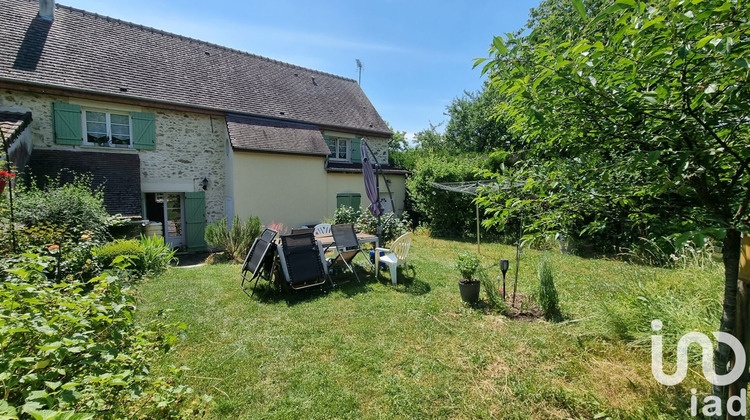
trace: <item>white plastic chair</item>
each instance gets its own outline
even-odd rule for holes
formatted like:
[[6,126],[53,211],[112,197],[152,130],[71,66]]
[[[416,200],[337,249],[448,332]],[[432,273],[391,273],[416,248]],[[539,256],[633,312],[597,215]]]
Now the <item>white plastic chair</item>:
[[319,236],[317,235],[327,234],[331,233],[331,224],[325,223],[320,223],[322,224],[317,224],[314,228],[314,235]]
[[[379,267],[379,262],[384,262],[390,269],[392,284],[397,284],[397,267],[403,264],[405,268],[408,267],[407,257],[412,240],[412,233],[409,232],[401,236],[394,241],[390,248],[375,248],[375,256],[376,278]],[[380,251],[384,251],[386,255],[380,256]]]

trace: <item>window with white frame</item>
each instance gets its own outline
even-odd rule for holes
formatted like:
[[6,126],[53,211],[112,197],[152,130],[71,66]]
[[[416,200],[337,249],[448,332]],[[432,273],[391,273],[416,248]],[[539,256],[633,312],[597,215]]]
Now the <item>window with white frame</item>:
[[120,112],[113,112],[101,110],[83,110],[83,135],[85,143],[94,145],[117,147],[132,147],[131,126],[130,117],[128,113]]
[[330,145],[331,153],[328,158],[333,161],[350,161],[350,139],[337,137],[330,137],[331,142]]

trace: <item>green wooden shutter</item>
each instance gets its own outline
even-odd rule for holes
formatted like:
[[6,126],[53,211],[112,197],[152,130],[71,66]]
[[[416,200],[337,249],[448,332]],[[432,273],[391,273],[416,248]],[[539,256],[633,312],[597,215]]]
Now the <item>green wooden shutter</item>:
[[361,193],[337,193],[337,207],[348,206],[353,208],[356,210],[360,208],[361,198]]
[[351,140],[351,148],[352,146],[351,155],[351,161],[354,163],[361,163],[362,159],[360,147],[361,143],[361,139],[357,138],[355,138]]
[[206,221],[205,214],[205,192],[185,192],[186,242],[188,250],[193,251],[201,251],[206,249],[205,234]]
[[80,105],[55,102],[53,104],[54,126],[54,136],[56,144],[75,145],[81,145],[83,140],[82,129],[82,124],[81,109]]
[[329,148],[331,154],[334,153],[335,142],[330,137],[330,136],[324,134],[323,136]]
[[133,134],[133,146],[138,149],[155,150],[155,139],[156,135],[155,128],[155,119],[154,114],[148,113],[133,112],[131,115]]

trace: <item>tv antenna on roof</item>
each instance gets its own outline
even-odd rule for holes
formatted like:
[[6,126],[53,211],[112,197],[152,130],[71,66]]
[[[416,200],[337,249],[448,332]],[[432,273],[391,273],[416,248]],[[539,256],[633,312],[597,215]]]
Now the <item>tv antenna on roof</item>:
[[363,66],[363,64],[360,59],[355,59],[358,70],[358,84],[362,85],[361,84],[361,77]]

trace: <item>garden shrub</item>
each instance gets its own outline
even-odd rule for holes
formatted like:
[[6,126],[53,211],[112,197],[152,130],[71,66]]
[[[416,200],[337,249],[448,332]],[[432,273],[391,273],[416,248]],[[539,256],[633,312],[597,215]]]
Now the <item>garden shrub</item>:
[[142,272],[144,268],[144,248],[139,240],[124,240],[120,239],[105,244],[95,249],[93,253],[100,265],[105,268],[111,267],[116,258],[120,256],[130,257],[138,270]]
[[[335,210],[333,218],[332,224],[354,224],[357,231],[377,236],[378,218],[373,216],[368,210],[355,209],[349,206],[340,206]],[[408,216],[405,212],[400,218],[393,213],[389,213],[382,214],[381,219],[382,227],[381,238],[383,245],[397,238],[408,231]]]
[[464,236],[471,237],[476,235],[476,215],[473,196],[434,188],[430,182],[458,182],[476,180],[476,169],[484,164],[481,158],[472,156],[454,157],[428,155],[419,158],[416,163],[411,176],[407,180],[407,190],[412,209],[416,214],[416,219],[430,228],[432,234],[439,236]]
[[539,294],[539,303],[547,319],[558,319],[560,314],[557,289],[554,284],[554,277],[550,263],[544,259],[539,263],[538,270],[538,277],[540,281]]
[[226,217],[206,227],[205,234],[205,240],[209,246],[226,251],[235,261],[243,261],[253,242],[262,233],[263,229],[260,219],[256,216],[251,216],[246,223],[242,223],[239,216],[235,215],[233,219],[231,228],[228,227]]
[[176,251],[170,245],[166,243],[163,237],[141,235],[140,243],[143,253],[141,262],[144,272],[156,275],[163,273],[172,262],[176,260],[175,255]]
[[65,228],[43,223],[38,225],[22,227],[16,230],[17,249],[23,253],[30,253],[55,257],[56,263],[46,274],[49,278],[58,281],[64,281],[73,278],[80,280],[91,278],[98,275],[101,271],[93,256],[93,250],[104,243],[103,239],[95,237],[94,231],[85,231],[75,237]]
[[333,224],[346,224],[351,223],[356,224],[361,214],[362,213],[360,209],[355,209],[350,206],[340,206],[334,211]]
[[[75,279],[62,283],[51,282],[46,274],[56,263],[56,257],[30,254],[21,254],[0,260],[0,370],[0,395],[4,396],[0,408],[0,417],[71,418],[171,418],[190,415],[191,389],[176,382],[182,370],[175,370],[166,378],[155,378],[150,371],[150,362],[171,347],[184,325],[170,325],[158,318],[143,325],[135,325],[135,293],[118,278],[108,274],[84,281]],[[56,411],[62,417],[53,417]]]
[[93,189],[90,176],[77,175],[71,183],[61,184],[57,179],[47,178],[45,188],[39,188],[34,180],[19,185],[15,192],[15,217],[17,222],[27,226],[46,224],[62,228],[71,235],[79,235],[84,231],[92,231],[98,234],[105,234],[109,225],[110,217],[103,204],[103,193],[101,189]]
[[[382,229],[381,230],[381,240],[384,244],[389,243],[408,231],[408,216],[404,213],[401,218],[392,213],[386,213],[381,216]],[[356,223],[356,227],[358,231],[374,235],[377,235],[378,218],[373,216],[369,211],[362,211],[359,216]]]

